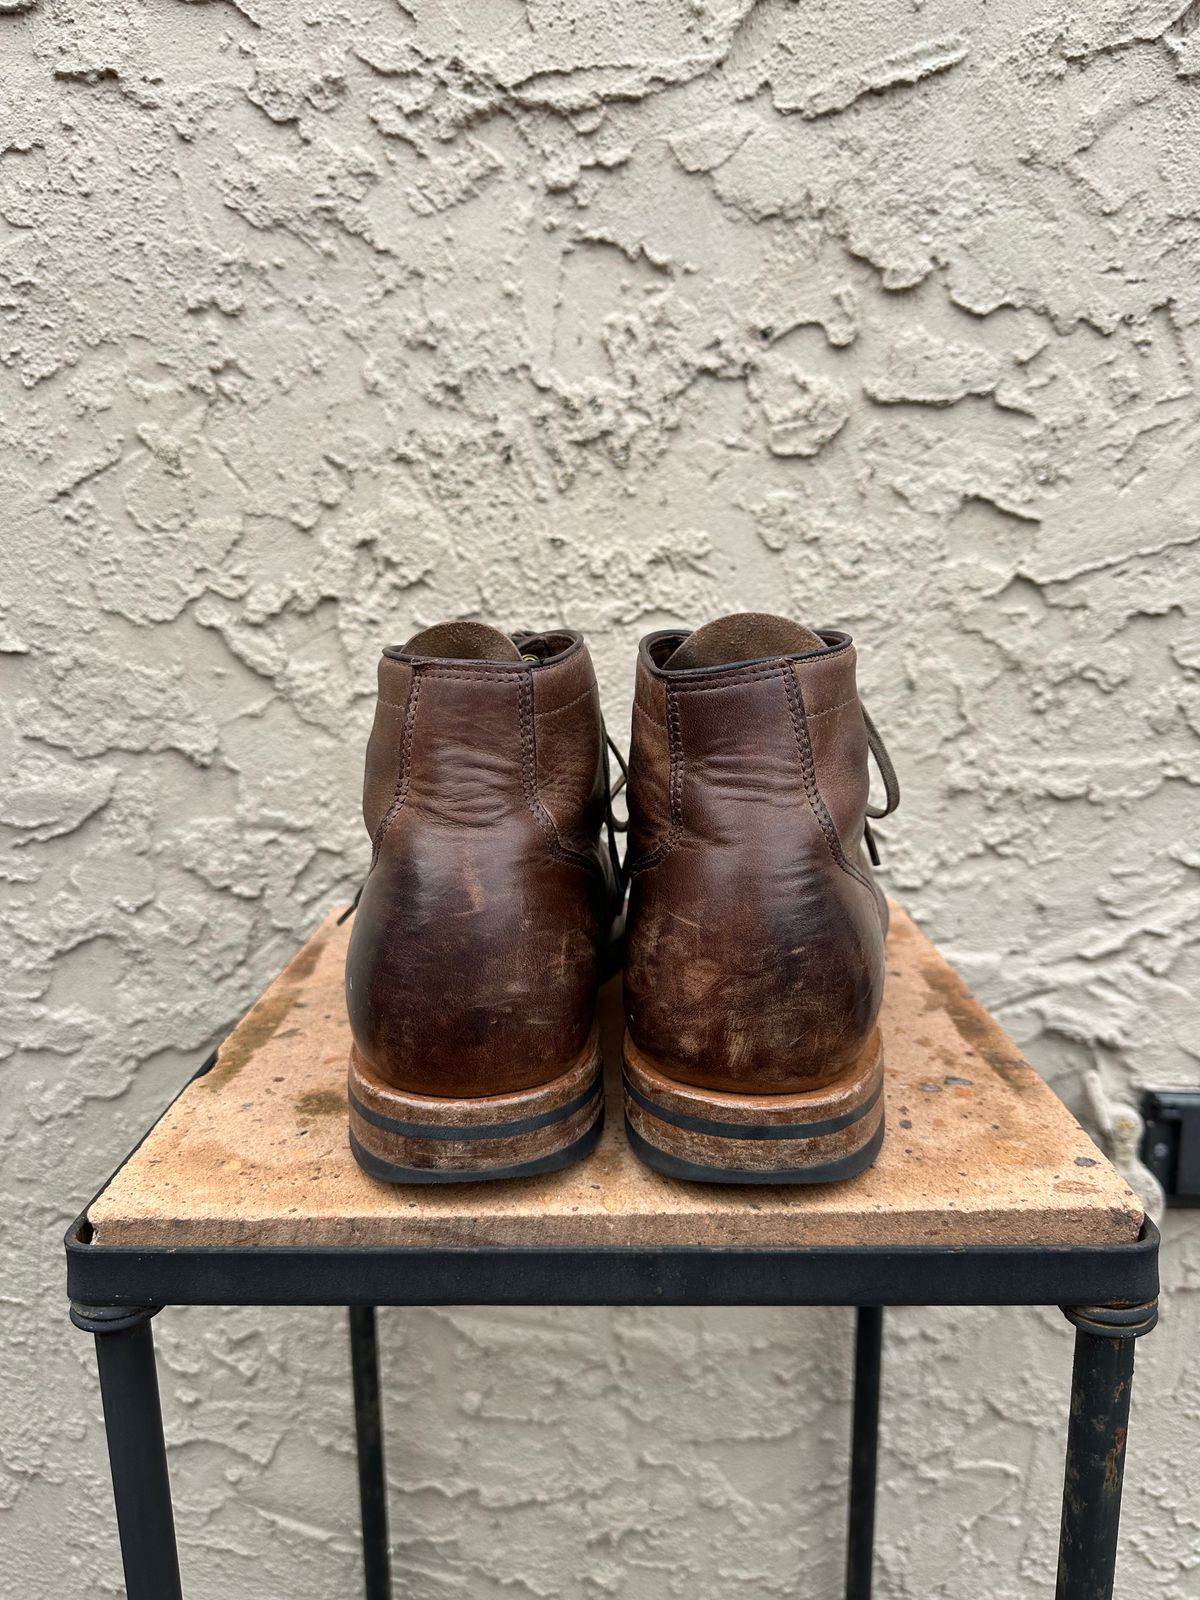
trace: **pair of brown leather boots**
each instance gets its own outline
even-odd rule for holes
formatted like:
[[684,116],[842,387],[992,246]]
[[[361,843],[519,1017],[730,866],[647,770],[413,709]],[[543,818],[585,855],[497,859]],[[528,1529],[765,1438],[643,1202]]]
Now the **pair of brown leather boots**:
[[628,1139],[643,1161],[674,1178],[737,1183],[815,1183],[851,1177],[872,1163],[883,1139],[882,1056],[878,1029],[888,908],[869,865],[868,748],[881,760],[889,811],[898,799],[893,773],[858,700],[852,639],[758,614],[648,635],[639,647],[629,770],[629,850],[623,864],[616,846],[606,744],[594,671],[582,636],[566,630],[508,636],[477,622],[447,622],[384,652],[364,787],[364,815],[374,848],[347,955],[346,991],[353,1038],[349,1076],[351,1145],[363,1169],[386,1182],[449,1182],[547,1173],[580,1159],[597,1142],[603,1121],[602,1061],[595,1017],[598,985],[624,962],[624,1097]]

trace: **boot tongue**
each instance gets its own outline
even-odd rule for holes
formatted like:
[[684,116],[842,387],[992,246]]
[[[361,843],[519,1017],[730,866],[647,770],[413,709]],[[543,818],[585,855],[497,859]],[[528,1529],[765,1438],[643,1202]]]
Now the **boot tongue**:
[[766,614],[745,613],[728,616],[704,625],[692,632],[663,664],[666,670],[722,666],[766,657],[797,654],[825,648],[825,642],[815,633],[790,620]]
[[403,648],[403,655],[460,660],[473,660],[503,662],[517,662],[521,660],[521,653],[511,639],[498,630],[482,623],[468,620],[457,620],[435,625],[415,634]]

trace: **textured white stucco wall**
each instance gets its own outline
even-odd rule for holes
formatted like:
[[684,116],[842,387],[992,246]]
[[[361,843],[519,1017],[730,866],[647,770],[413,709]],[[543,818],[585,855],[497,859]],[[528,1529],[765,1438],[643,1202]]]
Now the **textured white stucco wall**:
[[[0,1590],[30,1600],[118,1593],[118,1565],[89,1342],[66,1326],[59,1234],[75,1208],[365,862],[357,799],[377,647],[449,614],[582,626],[592,638],[612,726],[624,730],[636,637],[652,627],[758,606],[856,633],[866,696],[903,773],[906,803],[884,832],[888,879],[1074,1108],[1096,1067],[1111,1093],[1198,1078],[1200,689],[1200,7],[1178,1],[755,0],[0,0],[0,724],[6,911],[0,1012],[4,1363],[0,1464]],[[837,1594],[848,1417],[847,1314],[451,1311],[383,1317],[399,1591],[422,1600],[563,1595],[652,1600]],[[346,1351],[339,1313],[164,1313],[157,1325],[188,1596],[325,1600],[358,1584]],[[1057,1312],[895,1314],[889,1331],[878,1589],[885,1600],[1050,1595],[1071,1334]],[[1173,1600],[1200,1595],[1200,1226],[1178,1212],[1167,1218],[1165,1323],[1140,1352],[1119,1594]]]

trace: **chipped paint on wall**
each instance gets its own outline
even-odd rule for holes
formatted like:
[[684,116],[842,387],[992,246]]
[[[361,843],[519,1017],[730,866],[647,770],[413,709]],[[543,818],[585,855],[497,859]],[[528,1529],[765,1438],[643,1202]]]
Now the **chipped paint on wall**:
[[[889,880],[1075,1109],[1097,1068],[1109,1093],[1199,1078],[1196,801],[1200,775],[1200,158],[1196,5],[1173,0],[1105,0],[1100,4],[742,0],[342,0],[0,2],[0,570],[6,991],[0,1004],[6,1260],[0,1581],[28,1598],[119,1592],[118,1567],[89,1347],[65,1325],[59,1233],[72,1211],[365,862],[357,798],[377,647],[449,614],[584,627],[596,652],[610,724],[625,724],[637,636],[743,605],[849,626],[862,646],[864,690],[905,778],[905,804],[884,838]],[[849,1389],[845,1313],[427,1312],[385,1318],[394,1538],[406,1594],[709,1596],[838,1593]],[[188,1594],[322,1600],[357,1584],[345,1338],[337,1313],[167,1312],[158,1331]],[[881,1596],[1050,1594],[1070,1332],[1054,1312],[943,1312],[890,1318],[879,1560]],[[1194,1592],[1200,1500],[1199,1230],[1178,1213],[1167,1227],[1165,1323],[1140,1354],[1119,1592],[1181,1600]]]

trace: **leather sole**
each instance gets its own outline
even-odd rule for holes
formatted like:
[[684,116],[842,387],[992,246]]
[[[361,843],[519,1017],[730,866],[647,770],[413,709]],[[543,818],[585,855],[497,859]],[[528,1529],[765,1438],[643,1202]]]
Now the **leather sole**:
[[883,1051],[877,1031],[853,1064],[833,1080],[801,1093],[757,1096],[700,1089],[668,1077],[626,1037],[624,1045],[624,1095],[626,1128],[632,1149],[647,1165],[669,1176],[692,1181],[734,1184],[814,1184],[848,1180],[873,1165],[884,1138]]
[[594,1027],[586,1048],[568,1070],[542,1086],[499,1096],[464,1098],[427,1096],[398,1089],[381,1078],[352,1045],[349,1066],[349,1133],[351,1149],[360,1167],[371,1176],[389,1183],[427,1184],[498,1180],[556,1171],[582,1158],[598,1141],[603,1124],[602,1064],[597,1031]]

